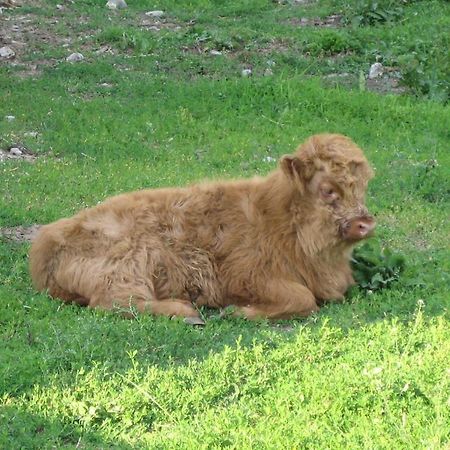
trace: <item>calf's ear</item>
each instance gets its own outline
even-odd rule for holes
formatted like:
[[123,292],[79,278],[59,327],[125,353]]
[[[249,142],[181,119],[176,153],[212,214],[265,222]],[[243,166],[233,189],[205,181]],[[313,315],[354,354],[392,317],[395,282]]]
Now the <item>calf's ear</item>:
[[284,155],[280,161],[280,167],[286,176],[300,188],[303,193],[306,186],[307,181],[311,178],[309,165],[298,158],[298,157],[291,155]]
[[285,174],[290,178],[293,178],[300,177],[301,167],[301,161],[297,157],[290,155],[285,155],[281,158],[280,162],[280,166]]

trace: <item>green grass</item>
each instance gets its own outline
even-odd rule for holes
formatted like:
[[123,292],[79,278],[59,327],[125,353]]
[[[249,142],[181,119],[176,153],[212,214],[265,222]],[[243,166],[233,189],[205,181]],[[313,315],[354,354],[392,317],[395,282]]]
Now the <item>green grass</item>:
[[[201,329],[163,318],[141,317],[129,322],[115,315],[63,305],[32,289],[27,267],[28,244],[0,239],[0,448],[188,448],[284,449],[289,448],[446,449],[450,443],[449,222],[450,115],[448,105],[448,43],[449,5],[444,0],[392,2],[325,0],[303,7],[290,2],[246,1],[132,1],[125,12],[107,11],[103,1],[83,0],[56,10],[57,0],[43,0],[3,14],[7,28],[23,14],[51,38],[41,42],[37,33],[12,64],[0,64],[0,150],[21,143],[39,156],[34,164],[17,161],[0,162],[0,227],[46,223],[72,214],[113,194],[143,188],[188,184],[204,178],[234,178],[268,173],[276,165],[264,159],[290,152],[310,134],[327,131],[348,134],[363,148],[377,172],[368,193],[368,206],[378,219],[377,240],[405,257],[406,270],[389,289],[370,293],[353,289],[343,304],[326,306],[315,316],[305,320],[274,323],[219,318],[216,311],[204,311],[208,323]],[[409,91],[399,97],[358,90],[358,78],[378,59],[401,75]],[[342,13],[342,27],[330,29],[295,26],[301,17],[323,17]],[[149,30],[145,12],[156,8],[168,11],[160,31]],[[64,60],[73,51],[82,51],[86,60],[72,65]],[[347,73],[346,81],[329,81],[323,75]],[[241,70],[252,66],[253,77],[242,78]],[[27,72],[34,63],[39,65],[32,77]],[[68,48],[61,45],[66,37],[73,39]],[[269,66],[274,75],[263,76]]]

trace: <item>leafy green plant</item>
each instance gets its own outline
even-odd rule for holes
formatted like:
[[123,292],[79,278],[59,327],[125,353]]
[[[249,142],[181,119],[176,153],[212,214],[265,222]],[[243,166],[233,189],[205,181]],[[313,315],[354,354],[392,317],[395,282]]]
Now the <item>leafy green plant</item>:
[[380,246],[379,242],[372,240],[355,249],[353,255],[351,262],[352,263],[353,275],[357,283],[362,289],[374,291],[389,287],[393,282],[398,280],[400,275],[404,268],[405,264],[404,257],[399,254],[394,254],[389,248]]
[[330,55],[337,54],[348,51],[352,51],[358,49],[359,44],[355,39],[351,39],[347,34],[333,30],[322,30],[315,36],[313,41],[306,44],[306,50],[312,55]]
[[346,20],[356,26],[370,26],[383,23],[399,21],[404,15],[404,6],[417,0],[359,0],[356,2],[346,3],[344,7],[344,12]]
[[97,41],[103,44],[108,43],[114,44],[114,45],[123,50],[130,49],[143,53],[147,53],[152,50],[153,44],[151,35],[143,31],[130,29],[126,29],[117,26],[113,26],[101,31],[97,37]]
[[412,49],[407,53],[401,55],[398,59],[402,74],[402,83],[409,88],[414,94],[427,96],[431,99],[447,103],[450,97],[450,84],[449,80],[450,68],[449,48],[450,40],[448,36],[443,36],[436,42],[424,42],[420,40],[416,40]]

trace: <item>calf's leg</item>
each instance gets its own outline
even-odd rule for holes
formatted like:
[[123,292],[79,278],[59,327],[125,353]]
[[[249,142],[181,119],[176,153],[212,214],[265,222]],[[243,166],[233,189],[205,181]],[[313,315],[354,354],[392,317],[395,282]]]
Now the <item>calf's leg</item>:
[[180,299],[166,299],[160,300],[138,297],[130,295],[121,297],[97,294],[91,298],[89,305],[91,307],[107,310],[116,309],[125,317],[134,317],[133,308],[139,313],[158,315],[186,317],[199,317],[198,311],[194,307],[189,301]]
[[299,283],[291,281],[272,279],[260,286],[258,292],[260,301],[257,303],[237,308],[236,315],[243,316],[250,319],[264,318],[273,319],[288,319],[298,317],[306,317],[319,310],[314,296],[310,290]]

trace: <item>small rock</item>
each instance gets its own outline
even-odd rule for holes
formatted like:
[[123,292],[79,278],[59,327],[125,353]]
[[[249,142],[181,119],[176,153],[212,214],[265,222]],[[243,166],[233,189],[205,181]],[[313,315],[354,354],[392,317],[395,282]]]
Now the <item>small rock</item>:
[[0,48],[0,57],[3,58],[11,58],[15,56],[15,52],[9,47],[7,46],[5,46]]
[[80,53],[76,53],[78,52],[74,53],[73,53],[66,58],[66,61],[72,62],[76,62],[80,61],[84,59],[84,56]]
[[198,326],[204,326],[205,324],[205,322],[199,317],[187,317],[185,318],[184,318],[183,322],[189,325]]
[[207,153],[206,150],[202,149],[198,149],[194,151],[194,154],[197,160],[203,160],[206,153]]
[[241,73],[242,76],[245,77],[250,77],[252,74],[252,70],[248,68],[247,69],[243,69]]
[[217,50],[212,50],[211,49],[210,54],[214,56],[218,56],[222,55],[222,52]]
[[377,78],[383,75],[383,66],[381,63],[377,62],[378,63],[374,63],[370,68],[368,77],[371,79]]
[[270,162],[268,163],[275,162],[276,162],[276,158],[269,156],[267,156],[263,158],[264,163],[265,162]]
[[12,155],[17,156],[21,156],[23,153],[20,149],[16,147],[12,147],[11,149],[10,147],[9,153]]
[[266,68],[264,72],[264,76],[272,76],[273,74],[273,72],[271,68]]
[[110,9],[123,9],[127,8],[127,5],[125,1],[123,0],[108,0],[107,4],[105,5]]
[[14,120],[15,120],[15,116],[9,115],[5,116],[5,119],[10,122]]
[[58,4],[56,5],[56,9],[61,10],[65,7],[62,6],[64,5]]
[[161,10],[155,10],[153,11],[149,11],[145,13],[145,15],[151,17],[156,18],[160,18],[164,16],[165,14],[165,12]]

